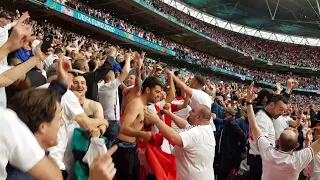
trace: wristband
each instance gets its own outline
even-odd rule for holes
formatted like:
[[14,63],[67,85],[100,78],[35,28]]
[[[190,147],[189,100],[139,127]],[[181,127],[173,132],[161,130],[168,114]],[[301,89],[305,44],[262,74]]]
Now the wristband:
[[252,103],[254,102],[248,102],[247,100],[246,104],[247,102],[247,106],[250,105],[254,104]]

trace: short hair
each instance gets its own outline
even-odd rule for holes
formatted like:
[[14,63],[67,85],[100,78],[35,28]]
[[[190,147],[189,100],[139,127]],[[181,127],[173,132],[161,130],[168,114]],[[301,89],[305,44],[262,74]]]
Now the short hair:
[[56,103],[61,101],[61,95],[57,92],[53,90],[49,89],[35,89],[31,88],[20,92],[14,96],[8,104],[8,108],[12,109],[24,123],[28,126],[32,133],[34,133],[38,131],[40,124],[45,122],[50,123],[54,119],[57,107]]
[[197,81],[199,85],[201,85],[202,88],[204,86],[206,82],[205,78],[201,77],[203,76],[198,76],[198,75],[194,77]]
[[61,55],[59,54],[63,53],[63,50],[60,48],[56,48],[54,51],[55,56],[56,55]]
[[92,71],[94,70],[96,66],[96,62],[94,61],[90,61],[88,62],[89,70]]
[[153,76],[149,76],[151,77],[147,77],[144,81],[142,85],[142,92],[145,92],[146,88],[148,88],[152,89],[156,87],[157,85],[161,87],[162,89],[163,87],[163,85],[159,79]]
[[273,102],[274,103],[276,104],[281,101],[285,103],[286,104],[288,104],[288,99],[284,96],[280,94],[276,94],[274,95],[268,100],[267,105]]
[[74,69],[81,70],[85,68],[85,64],[84,60],[76,60],[74,63]]
[[265,96],[268,100],[269,101],[274,94],[275,96],[275,93],[272,89],[266,88],[262,89],[258,94],[258,95],[256,99],[257,103],[255,104],[260,105],[262,105],[262,101],[264,100]]
[[298,142],[298,138],[293,138],[289,133],[290,131],[294,132],[292,130],[286,129],[288,130],[284,130],[281,134],[279,138],[280,142],[279,143],[281,150],[285,151],[287,152],[292,150],[295,149],[296,146]]

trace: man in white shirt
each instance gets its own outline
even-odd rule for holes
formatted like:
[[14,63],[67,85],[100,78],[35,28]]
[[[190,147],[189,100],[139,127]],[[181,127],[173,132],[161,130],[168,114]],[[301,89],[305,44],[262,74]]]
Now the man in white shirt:
[[0,153],[0,179],[6,179],[7,174],[6,171],[6,167],[8,163],[24,172],[26,172],[34,178],[36,179],[49,180],[49,179],[56,180],[62,180],[62,175],[59,169],[49,158],[45,157],[45,153],[29,129],[17,116],[12,110],[1,108],[0,111],[0,132],[0,139],[2,144],[0,147],[0,151],[3,153]]
[[[64,121],[64,125],[59,129],[58,136],[58,145],[51,148],[49,148],[50,153],[50,157],[52,157],[56,162],[61,170],[66,170],[69,175],[73,175],[73,163],[74,165],[73,155],[71,151],[71,147],[70,142],[71,142],[74,128],[80,127],[87,130],[97,127],[100,125],[109,125],[104,119],[98,118],[89,118],[85,113],[79,102],[79,101],[75,94],[72,91],[68,90],[62,97],[61,102],[62,111],[63,109],[62,116],[62,120]],[[58,77],[55,70],[58,67],[62,68],[62,65],[58,63],[55,63],[49,67],[47,72],[48,76],[48,82],[50,82],[57,79]],[[68,88],[70,88],[72,84],[73,75],[68,72]],[[49,83],[46,84],[39,87],[40,88],[49,88]],[[63,57],[61,54],[58,62],[62,61]]]
[[131,54],[127,53],[125,56],[125,64],[123,68],[122,72],[119,76],[119,77],[115,78],[115,75],[113,71],[109,71],[105,77],[104,80],[105,83],[101,86],[100,86],[98,91],[99,95],[99,102],[100,102],[102,106],[104,111],[104,115],[105,119],[109,120],[113,120],[120,121],[120,107],[118,91],[119,86],[121,85],[128,75],[130,68]]
[[182,91],[186,93],[187,95],[191,97],[191,101],[190,105],[193,109],[196,105],[201,104],[205,105],[209,108],[211,109],[212,104],[212,100],[210,96],[205,92],[201,89],[203,88],[205,84],[205,80],[204,78],[200,76],[196,76],[192,79],[190,83],[190,87],[189,87],[182,81],[176,76],[171,72],[169,73],[171,73],[174,80],[178,87],[180,87]]
[[288,128],[283,131],[280,136],[279,141],[279,149],[274,148],[274,142],[269,140],[269,138],[265,136],[265,134],[257,123],[254,113],[252,103],[255,97],[254,90],[254,84],[252,83],[248,91],[247,98],[248,110],[248,118],[253,138],[257,143],[260,153],[262,159],[263,167],[262,180],[294,180],[298,179],[300,172],[310,163],[314,156],[320,152],[320,142],[319,140],[315,142],[309,147],[303,149],[299,151],[294,151],[298,143],[298,132],[292,128]]
[[47,70],[49,66],[51,66],[54,62],[54,61],[59,59],[60,54],[64,52],[63,51],[61,48],[56,48],[53,54],[50,54],[43,62],[45,71],[46,70]]
[[215,139],[212,126],[210,125],[211,111],[207,106],[203,105],[198,105],[194,108],[193,108],[187,121],[173,114],[170,109],[164,110],[166,114],[170,116],[171,118],[179,128],[184,129],[180,134],[170,127],[166,125],[163,121],[159,119],[158,115],[151,110],[145,111],[145,123],[150,124],[155,124],[164,137],[174,144],[174,148],[173,153],[176,157],[177,170],[178,178],[185,180],[214,180],[214,175],[213,164],[215,152]]
[[[273,96],[272,96],[268,103],[264,109],[262,109],[257,113],[255,118],[264,136],[268,138],[269,142],[275,147],[276,140],[275,135],[275,131],[273,123],[273,120],[278,118],[280,116],[286,111],[287,107],[288,101],[283,95],[277,94]],[[251,132],[250,130],[249,137],[250,149],[248,157],[248,163],[250,166],[250,171],[252,174],[255,180],[261,179],[262,169],[262,162],[259,150],[257,145],[257,141],[255,141]]]
[[[0,13],[0,47],[4,45],[4,44],[8,39],[9,33],[8,31],[13,27],[16,25],[17,21],[15,21],[11,23],[11,17],[7,15],[4,13]],[[0,60],[0,65],[8,65],[7,61],[7,57],[4,57],[4,58]]]
[[298,119],[294,120],[288,115],[282,115],[273,121],[273,123],[275,131],[275,139],[278,140],[281,134],[286,128],[291,127],[296,128],[297,126],[298,128],[301,123],[302,119],[302,113],[300,113],[297,117],[297,118]]

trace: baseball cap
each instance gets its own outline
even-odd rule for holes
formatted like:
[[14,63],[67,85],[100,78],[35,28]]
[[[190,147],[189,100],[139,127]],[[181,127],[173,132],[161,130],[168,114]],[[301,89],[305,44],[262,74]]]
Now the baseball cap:
[[11,17],[5,13],[1,12],[3,13],[0,13],[0,18],[11,19]]
[[226,108],[224,108],[223,111],[228,113],[232,115],[233,116],[235,116],[237,112],[232,108],[228,107]]

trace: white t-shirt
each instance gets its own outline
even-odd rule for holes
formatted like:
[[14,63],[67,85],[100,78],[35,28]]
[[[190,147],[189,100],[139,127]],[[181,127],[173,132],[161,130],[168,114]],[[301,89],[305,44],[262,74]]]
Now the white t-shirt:
[[279,139],[280,136],[282,132],[283,132],[285,128],[289,127],[289,122],[293,119],[289,116],[282,116],[278,117],[279,118],[273,120],[273,123],[275,131],[275,138],[276,140]]
[[53,61],[59,59],[59,57],[58,56],[54,54],[51,54],[43,61],[45,70],[47,70],[49,66],[53,64],[55,62]]
[[183,143],[183,147],[175,146],[173,152],[176,157],[177,170],[178,178],[182,180],[214,180],[214,174],[213,165],[215,153],[215,148],[216,144],[212,126],[210,125],[205,125],[203,126],[189,126],[183,131],[179,133],[182,139]]
[[[0,27],[0,47],[2,47],[5,43],[6,42],[7,42],[9,34],[8,32],[12,27],[12,25],[10,24],[7,25],[3,27]],[[3,65],[8,65],[7,60],[7,56],[5,56],[1,61],[0,59],[0,64]]]
[[6,179],[7,174],[6,169],[8,162],[13,166],[19,169],[24,172],[27,172],[33,167],[44,157],[45,153],[29,129],[18,117],[14,111],[4,108],[0,108],[0,142],[1,142],[0,149],[0,179]]
[[[4,108],[7,107],[7,98],[6,94],[5,87],[0,87],[0,108]],[[12,68],[11,66],[6,66],[8,65],[1,64],[1,61],[0,63],[0,74],[1,74],[6,71]]]
[[[263,134],[263,136],[267,137],[269,141],[275,148],[275,132],[272,120],[266,113],[264,110],[260,110],[259,113],[258,111],[255,118],[257,123]],[[254,141],[253,138],[251,131],[250,132],[249,137],[250,149],[249,154],[258,155],[260,154],[257,144],[257,141]]]
[[311,168],[311,180],[320,180],[320,154],[318,153],[311,162],[310,164]]
[[38,46],[41,42],[41,41],[37,39],[33,41],[31,45],[32,49],[32,50]]
[[258,138],[258,147],[259,147],[263,165],[263,169],[262,180],[297,180],[301,171],[312,161],[313,157],[313,151],[310,147],[303,149],[299,151],[287,152],[283,152],[274,148],[274,147],[266,137],[262,136]]
[[211,109],[212,104],[212,100],[210,96],[205,92],[201,90],[193,89],[192,88],[192,93],[191,102],[190,104],[191,108],[194,108],[196,105],[201,104],[205,105]]
[[[66,168],[66,160],[64,159],[67,146],[69,140],[69,144],[71,141],[70,137],[72,137],[73,133],[73,128],[78,127],[76,122],[75,119],[76,116],[84,112],[84,111],[81,106],[78,99],[72,91],[68,90],[67,91],[64,95],[63,95],[61,100],[62,114],[62,120],[64,121],[64,125],[59,129],[58,136],[58,144],[55,146],[48,149],[50,152],[49,156],[53,158],[59,166],[60,169],[65,170]],[[48,83],[37,88],[48,88],[50,84]],[[72,157],[73,159],[72,153],[71,156],[66,154],[66,156]]]
[[[187,119],[189,116],[189,112],[192,110],[190,106],[188,105],[187,107],[178,111],[172,113],[183,119],[187,120]],[[180,105],[182,105],[184,102],[184,100],[178,100],[175,98],[172,102],[171,104]],[[180,129],[172,120],[171,127],[176,130],[180,130]]]
[[104,112],[104,118],[108,120],[115,120],[120,121],[120,105],[119,101],[118,88],[121,84],[121,83],[118,78],[111,81],[112,82],[105,83],[99,87],[98,94],[99,92],[99,101],[101,104],[103,108]]

